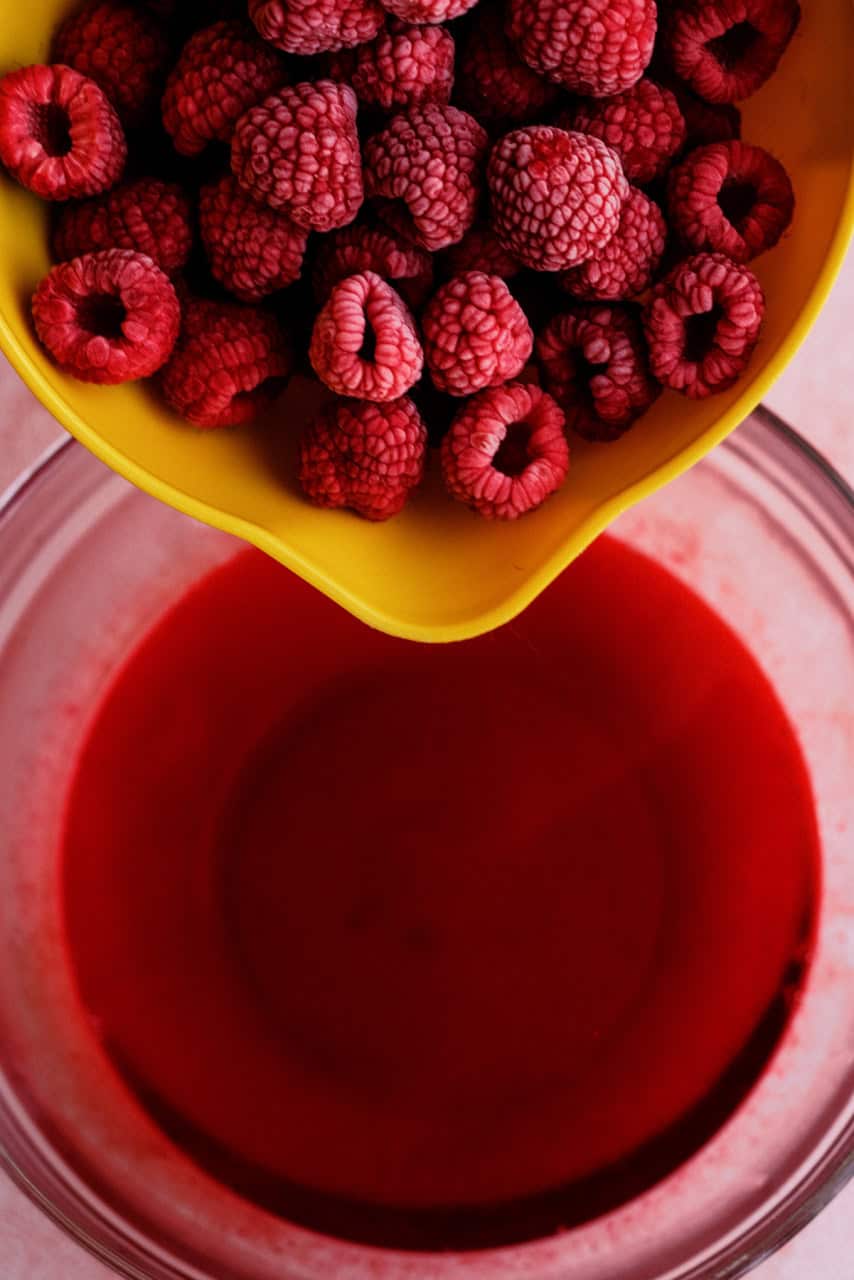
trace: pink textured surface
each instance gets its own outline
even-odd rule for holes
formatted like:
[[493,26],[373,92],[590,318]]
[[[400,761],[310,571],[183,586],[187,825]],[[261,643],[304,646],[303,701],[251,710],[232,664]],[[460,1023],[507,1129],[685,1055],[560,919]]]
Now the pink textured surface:
[[[854,320],[854,255],[852,251],[820,320],[794,361],[766,399],[766,403],[804,433],[846,477],[854,483],[854,349],[843,339]],[[106,1280],[113,1274],[90,1258],[56,1228],[0,1174],[0,1252],[3,1280]],[[854,1247],[854,1184],[850,1186],[802,1234],[751,1274],[755,1280],[838,1280],[849,1276]],[[48,444],[63,433],[4,361],[0,359],[0,489],[6,486],[21,469],[31,464]]]

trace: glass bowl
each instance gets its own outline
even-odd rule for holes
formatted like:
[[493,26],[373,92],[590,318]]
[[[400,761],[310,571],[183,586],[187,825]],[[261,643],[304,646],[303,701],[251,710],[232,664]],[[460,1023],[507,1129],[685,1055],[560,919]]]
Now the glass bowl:
[[[131,1099],[78,1014],[63,948],[56,855],[64,784],[91,712],[127,650],[191,583],[242,548],[231,536],[192,521],[134,489],[73,442],[56,447],[6,495],[0,519],[0,1161],[27,1194],[92,1253],[127,1276],[158,1280],[553,1280],[708,1280],[739,1275],[789,1239],[838,1191],[854,1168],[854,856],[854,733],[854,496],[809,446],[762,408],[735,435],[694,469],[616,522],[614,535],[658,560],[717,610],[751,648],[775,686],[800,739],[813,782],[823,851],[823,882],[814,959],[793,1016],[762,1079],[717,1133],[688,1162],[634,1200],[578,1228],[527,1243],[477,1252],[432,1254],[378,1249],[322,1236],[274,1217],[215,1182],[179,1153]],[[524,634],[525,614],[513,624]]]

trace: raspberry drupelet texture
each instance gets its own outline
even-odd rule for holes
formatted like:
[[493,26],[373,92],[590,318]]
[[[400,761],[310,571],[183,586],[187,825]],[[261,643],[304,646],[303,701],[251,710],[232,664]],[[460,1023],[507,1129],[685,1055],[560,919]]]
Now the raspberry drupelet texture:
[[122,121],[129,126],[141,123],[156,105],[165,76],[169,51],[166,37],[155,19],[144,10],[120,0],[92,0],[69,18],[58,28],[51,51],[54,62],[68,65],[95,81],[103,90],[115,107]]
[[161,389],[169,406],[188,421],[201,428],[213,428],[246,424],[270,404],[291,371],[292,360],[289,345],[274,317],[255,308],[207,301],[190,301],[185,308],[180,337],[173,354],[161,375]]
[[800,10],[797,0],[703,0],[703,2],[675,6],[669,11],[664,26],[664,49],[672,70],[702,98],[712,103],[729,103],[743,100],[758,90],[774,72],[800,20]]
[[473,7],[479,0],[381,0],[387,12],[403,21],[415,24],[437,24],[456,19]]
[[162,102],[163,123],[179,154],[190,156],[200,153],[211,142],[229,142],[236,123],[243,113],[282,85],[287,77],[283,60],[259,39],[248,25],[239,21],[221,21],[195,33],[186,44],[168,79]]
[[501,243],[525,265],[540,271],[562,271],[596,255],[616,232],[623,203],[628,194],[628,186],[617,155],[598,139],[548,126],[530,126],[507,134],[493,148],[486,171],[492,209],[492,227]]
[[54,229],[52,241],[54,256],[61,261],[110,248],[126,249],[146,254],[167,274],[172,275],[185,265],[192,246],[193,235],[190,202],[180,185],[151,178],[145,178],[117,187],[105,195],[77,204],[69,204],[61,210]]
[[784,167],[764,149],[737,140],[696,148],[671,172],[668,187],[668,212],[671,224],[684,243],[694,250],[718,251],[739,262],[746,262],[775,245],[791,223],[794,211],[794,191]]
[[693,399],[702,399],[731,387],[746,369],[759,337],[765,310],[763,290],[751,270],[718,253],[700,253],[679,263],[655,289],[644,309],[643,320],[652,374],[664,385]]
[[359,141],[356,129],[357,99],[351,87],[325,79],[284,88],[245,113],[237,123],[232,142],[231,164],[238,182],[253,199],[285,213],[295,222],[306,229],[324,232],[352,223],[364,199]]
[[267,41],[290,54],[311,55],[351,48],[373,39],[383,24],[385,13],[378,0],[249,0],[249,15],[261,36]]
[[334,55],[329,59],[331,77],[349,83],[363,105],[386,111],[408,108],[426,102],[448,103],[453,88],[455,47],[453,37],[443,27],[406,25],[392,20],[388,28],[382,30],[372,42]]
[[385,129],[368,140],[364,147],[365,195],[395,202],[383,211],[395,230],[433,253],[459,241],[474,221],[481,190],[481,172],[488,142],[486,133],[473,117],[454,107],[430,103],[394,117]]
[[173,350],[180,324],[180,306],[174,289],[168,278],[149,257],[129,250],[112,249],[84,255],[53,267],[37,288],[32,300],[32,313],[37,335],[60,369],[82,380],[107,386],[149,376],[162,366]]
[[506,280],[515,277],[522,269],[522,264],[517,258],[504,248],[489,225],[485,223],[471,227],[461,241],[447,249],[442,256],[442,265],[446,276],[454,276],[466,271],[479,270]]
[[68,67],[33,65],[9,73],[0,79],[0,159],[11,176],[33,193],[47,200],[63,200],[97,195],[115,185],[123,172],[128,148],[119,118],[105,94],[93,81]]
[[441,461],[445,483],[451,495],[487,519],[511,520],[536,508],[562,485],[569,468],[569,450],[564,432],[564,414],[554,399],[537,385],[512,382],[499,387],[487,389],[470,398],[455,417],[441,444]]
[[576,306],[571,311],[554,317],[537,337],[535,352],[547,388],[564,410],[568,428],[590,441],[610,442],[623,435],[660,394],[660,388],[649,375],[643,338],[638,317],[633,308],[608,305]]
[[588,99],[581,102],[576,109],[572,127],[582,133],[596,136],[611,147],[620,158],[626,176],[630,181],[643,184],[663,175],[684,143],[686,132],[685,122],[675,96],[671,91],[646,78],[642,78],[634,87],[609,100]]
[[413,318],[406,305],[390,284],[374,272],[368,271],[347,277],[336,284],[316,319],[311,339],[309,354],[312,366],[323,383],[340,395],[380,402],[398,399],[416,383],[422,372],[424,357]]
[[316,300],[321,305],[326,301],[334,285],[347,276],[371,271],[393,284],[394,288],[412,309],[419,309],[432,292],[433,278],[432,258],[426,251],[404,241],[388,229],[352,224],[324,238],[318,247],[313,276],[313,287]]
[[368,520],[381,521],[396,515],[403,507],[412,489],[419,484],[423,476],[426,456],[427,432],[416,406],[408,396],[381,404],[363,400],[345,400],[334,402],[308,423],[301,439],[299,454],[299,481],[308,498],[317,505],[328,508],[350,508]]
[[226,175],[218,181],[202,188],[199,199],[199,224],[201,237],[213,277],[243,302],[254,302],[295,282],[300,276],[309,232],[293,223],[286,215],[251,201],[232,175]]
[[464,396],[502,383],[519,375],[530,357],[533,345],[533,334],[524,312],[501,278],[475,271],[458,275],[441,287],[424,309],[421,319],[425,358],[436,388],[451,395]]
[[459,104],[487,126],[526,124],[541,116],[558,97],[559,87],[536,73],[519,56],[504,30],[503,16],[499,8],[485,11],[482,18],[470,27],[460,55],[456,96]]
[[507,31],[523,60],[535,71],[575,93],[593,97],[613,96],[631,87],[641,78],[651,58],[657,25],[656,0],[509,0]]
[[661,262],[667,241],[667,226],[658,205],[634,186],[623,206],[617,231],[597,256],[564,273],[560,279],[560,287],[579,299],[611,301],[635,297],[650,286]]

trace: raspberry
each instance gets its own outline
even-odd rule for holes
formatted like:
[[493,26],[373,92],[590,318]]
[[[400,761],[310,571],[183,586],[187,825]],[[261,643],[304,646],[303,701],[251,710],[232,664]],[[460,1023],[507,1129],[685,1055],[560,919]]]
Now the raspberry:
[[61,261],[99,250],[114,248],[131,250],[148,255],[166,274],[173,274],[185,266],[193,240],[190,203],[180,186],[151,178],[143,178],[116,188],[112,192],[79,204],[65,206],[61,211],[53,233],[54,256]]
[[380,402],[398,399],[419,379],[423,365],[423,354],[412,315],[396,291],[376,273],[368,271],[346,277],[335,286],[315,322],[309,352],[311,363],[319,378],[337,394]]
[[656,31],[657,14],[655,0],[509,0],[507,31],[524,61],[535,71],[575,93],[593,97],[613,96],[629,88],[640,79],[651,58]]
[[116,384],[150,375],[163,365],[175,344],[180,322],[180,307],[172,284],[156,264],[143,254],[118,248],[84,255],[54,267],[40,283],[32,299],[32,313],[37,335],[60,369],[83,381],[101,384]]
[[679,263],[657,287],[643,310],[643,321],[652,373],[664,385],[693,399],[701,399],[732,387],[747,366],[759,337],[766,304],[761,286],[751,271],[718,253],[700,253]]
[[293,54],[310,55],[353,47],[373,39],[384,22],[384,11],[378,0],[249,0],[249,15],[262,37],[284,51]]
[[459,396],[468,395],[487,387],[493,387],[519,375],[532,353],[533,334],[523,311],[501,278],[474,271],[458,275],[438,290],[425,309],[421,319],[425,346],[424,353],[433,380],[438,390]]
[[622,204],[629,191],[618,157],[601,140],[549,126],[534,126],[510,132],[494,147],[488,163],[487,176],[492,208],[492,226],[502,244],[525,265],[542,272],[563,270],[596,255],[617,230]]
[[92,80],[67,67],[33,65],[9,73],[0,79],[0,160],[13,178],[38,196],[52,201],[97,195],[113,186],[122,174],[128,149],[118,116],[105,94]]
[[418,24],[437,24],[452,20],[462,15],[474,6],[479,0],[382,0],[383,6],[388,12],[403,21]]
[[555,101],[559,93],[558,87],[542,79],[521,59],[505,33],[501,11],[491,10],[470,27],[460,59],[458,81],[459,103],[484,124],[523,124],[536,119]]
[[626,177],[631,181],[641,184],[649,182],[663,174],[684,143],[686,128],[675,94],[645,77],[629,90],[609,100],[588,100],[581,102],[576,110],[572,127],[580,132],[598,137],[612,148],[620,158]]
[[300,277],[308,233],[283,214],[255,203],[242,190],[233,176],[227,174],[217,182],[202,188],[199,201],[199,223],[201,236],[213,276],[243,302],[253,302],[289,285]]
[[119,0],[91,0],[82,9],[67,19],[59,28],[54,38],[52,53],[54,62],[65,64],[94,80],[112,102],[123,122],[129,126],[141,123],[159,97],[161,81],[165,76],[169,45],[158,24],[149,14]]
[[364,150],[366,195],[396,202],[385,209],[384,216],[391,215],[395,229],[433,253],[460,240],[474,220],[481,189],[481,169],[488,142],[486,133],[470,115],[451,106],[428,104],[395,116],[384,130],[367,141]]
[[348,507],[369,520],[383,521],[397,514],[403,507],[411,489],[419,484],[423,476],[426,456],[427,433],[416,406],[407,396],[382,404],[361,400],[338,401],[329,406],[307,424],[301,440],[299,454],[299,479],[304,492],[314,504],[328,508]]
[[588,300],[616,300],[630,298],[642,293],[651,284],[663,256],[667,237],[667,228],[660,207],[634,186],[623,206],[617,232],[595,258],[589,260],[565,273],[560,280],[561,287],[577,298]]
[[333,55],[330,60],[330,73],[333,78],[349,83],[363,105],[389,111],[395,108],[405,108],[427,102],[448,103],[453,85],[455,48],[453,37],[442,27],[407,25],[393,21],[388,30],[382,30],[371,43]]
[[441,461],[445,482],[450,494],[486,518],[510,520],[534,509],[562,485],[569,469],[569,451],[564,432],[564,414],[554,399],[537,386],[513,382],[483,391],[470,399],[455,417],[441,444]]
[[326,301],[334,285],[347,276],[370,270],[393,284],[396,290],[413,309],[419,308],[432,291],[433,275],[432,258],[425,251],[398,238],[389,230],[359,225],[346,227],[325,238],[318,248],[313,279],[314,296],[321,305]]
[[258,39],[250,27],[240,21],[222,21],[195,33],[186,44],[167,82],[162,102],[163,123],[179,154],[190,156],[198,154],[212,141],[229,142],[238,119],[249,109],[283,84],[287,76],[282,60]]
[[356,128],[357,99],[351,88],[327,79],[312,83],[305,82],[281,90],[245,113],[237,124],[232,143],[232,170],[240,183],[253,199],[285,212],[299,226],[324,232],[351,223],[363,202],[363,191],[359,144]]
[[195,301],[186,306],[180,338],[174,353],[161,375],[161,387],[168,405],[190,422],[202,428],[211,428],[246,424],[272,401],[291,369],[291,354],[284,335],[272,316],[257,309],[236,304]]
[[712,103],[727,103],[745,99],[758,90],[774,72],[800,20],[800,10],[797,0],[703,0],[703,2],[675,6],[669,14],[664,31],[664,49],[674,72],[701,97]]
[[555,316],[538,336],[535,351],[547,387],[566,413],[567,426],[586,439],[600,442],[613,441],[623,435],[660,394],[660,389],[649,376],[641,328],[633,308],[595,305],[574,307],[570,312]]
[[691,249],[718,251],[738,262],[746,262],[775,245],[792,221],[795,195],[784,167],[764,149],[737,140],[696,148],[671,172],[668,188],[668,212],[674,229]]
[[461,241],[447,249],[443,255],[443,262],[447,276],[453,276],[469,270],[479,270],[506,280],[514,277],[522,270],[522,264],[502,246],[492,229],[486,224],[475,224],[465,235]]

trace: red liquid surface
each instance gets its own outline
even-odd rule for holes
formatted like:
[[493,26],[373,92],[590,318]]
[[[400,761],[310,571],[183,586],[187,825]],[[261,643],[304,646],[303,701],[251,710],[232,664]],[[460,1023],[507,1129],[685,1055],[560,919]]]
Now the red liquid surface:
[[98,710],[77,765],[68,804],[62,873],[69,953],[84,1007],[134,1096],[187,1153],[220,1180],[285,1216],[335,1234],[405,1247],[469,1247],[528,1237],[596,1215],[654,1182],[704,1142],[755,1083],[777,1039],[808,948],[819,871],[811,792],[795,737],[765,677],[735,635],[677,580],[645,558],[604,537],[518,623],[472,643],[432,649],[374,634],[258,553],[248,550],[201,582],[134,650]]

